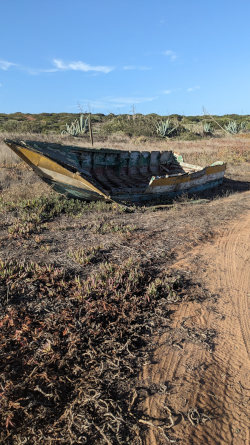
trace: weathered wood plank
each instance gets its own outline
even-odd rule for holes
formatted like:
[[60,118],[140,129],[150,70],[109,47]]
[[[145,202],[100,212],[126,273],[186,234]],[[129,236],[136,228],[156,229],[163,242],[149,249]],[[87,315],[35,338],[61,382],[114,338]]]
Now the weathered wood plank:
[[47,182],[56,190],[67,195],[88,200],[95,199],[108,199],[112,198],[116,200],[123,199],[134,201],[141,201],[152,199],[156,196],[172,197],[184,192],[198,191],[218,185],[223,179],[226,165],[220,161],[204,168],[184,163],[182,157],[168,151],[163,152],[157,151],[148,152],[101,149],[88,149],[34,141],[6,140],[7,145],[26,162]]

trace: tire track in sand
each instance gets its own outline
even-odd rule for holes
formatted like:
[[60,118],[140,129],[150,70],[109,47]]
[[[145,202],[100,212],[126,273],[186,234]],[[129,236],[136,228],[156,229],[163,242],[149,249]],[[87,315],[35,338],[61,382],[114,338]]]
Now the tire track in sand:
[[[247,302],[250,290],[249,256],[250,236],[250,212],[232,223],[216,241],[211,244],[203,244],[184,260],[184,265],[200,276],[205,286],[212,292],[218,295],[217,300],[210,300],[200,303],[195,301],[182,303],[174,307],[175,311],[172,322],[172,329],[156,340],[158,344],[153,363],[144,367],[142,378],[146,385],[153,383],[163,386],[161,393],[153,394],[147,397],[144,406],[144,413],[155,426],[150,428],[144,439],[145,445],[157,445],[169,443],[158,426],[168,426],[166,406],[170,409],[175,425],[170,429],[165,429],[171,439],[183,445],[248,445],[249,441],[249,355],[249,319]],[[215,350],[209,351],[202,343],[189,341],[187,337],[180,347],[179,338],[184,335],[183,322],[188,326],[199,330],[206,329],[215,329],[217,333]],[[195,427],[187,419],[187,412],[196,407],[212,419]],[[206,265],[205,272],[201,274],[193,267],[198,257],[198,264]]]
[[237,314],[241,330],[242,337],[248,354],[249,356],[249,345],[250,335],[248,297],[250,294],[250,214],[248,214],[247,218],[242,218],[233,224],[227,235],[220,239],[219,248],[222,253],[222,257],[217,255],[216,259],[218,268],[220,271],[221,261],[223,265],[223,273],[219,274],[221,286],[224,286],[224,291],[228,291],[232,302],[233,307]]

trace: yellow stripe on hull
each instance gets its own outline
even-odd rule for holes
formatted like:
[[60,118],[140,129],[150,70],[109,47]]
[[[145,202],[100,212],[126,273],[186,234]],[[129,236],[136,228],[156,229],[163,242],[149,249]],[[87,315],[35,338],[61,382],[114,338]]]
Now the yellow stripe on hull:
[[[192,174],[190,174],[186,173],[178,176],[154,178],[150,185],[150,187],[168,186],[175,185],[183,184],[194,180],[197,178],[196,173]],[[200,170],[200,172],[201,176],[208,177],[209,175],[225,171],[225,165],[214,165],[216,166],[211,166],[207,167],[203,170]]]
[[226,165],[224,164],[220,165],[213,165],[206,167],[206,174],[211,174],[219,172],[221,172],[225,171],[226,167]]
[[19,145],[18,148],[12,147],[13,150],[27,163],[42,177],[52,180],[61,182],[67,184],[72,185],[79,188],[90,190],[103,196],[107,199],[109,199],[108,195],[83,178],[79,173],[74,173],[66,169],[56,162],[51,160],[45,156],[30,150]]

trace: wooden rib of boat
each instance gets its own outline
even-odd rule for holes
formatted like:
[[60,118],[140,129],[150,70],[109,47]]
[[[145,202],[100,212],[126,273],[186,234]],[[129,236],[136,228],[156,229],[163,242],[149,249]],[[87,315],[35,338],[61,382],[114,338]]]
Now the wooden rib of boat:
[[37,174],[57,191],[70,197],[86,200],[111,199],[117,201],[128,201],[137,202],[151,200],[160,197],[172,198],[182,193],[197,193],[217,186],[222,183],[226,167],[225,163],[218,161],[204,168],[183,162],[182,156],[175,154],[171,151],[128,151],[108,149],[92,149],[46,142],[13,140],[5,139],[6,144],[21,158],[32,167]]

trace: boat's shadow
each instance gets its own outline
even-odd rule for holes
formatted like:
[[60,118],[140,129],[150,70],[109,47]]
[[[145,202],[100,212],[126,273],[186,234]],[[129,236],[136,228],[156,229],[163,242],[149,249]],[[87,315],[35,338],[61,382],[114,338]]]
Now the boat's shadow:
[[222,197],[228,194],[245,192],[250,190],[250,181],[246,181],[234,180],[225,177],[222,185],[213,189],[208,190],[200,193],[199,196],[203,198],[212,199],[216,197]]
[[235,193],[240,193],[245,192],[250,190],[250,181],[233,180],[225,177],[223,181],[223,184],[217,187],[193,194],[184,193],[175,198],[171,199],[167,199],[163,197],[158,197],[152,201],[145,202],[141,203],[136,203],[137,207],[143,206],[144,207],[151,207],[164,205],[168,205],[172,206],[175,202],[181,202],[183,203],[189,200],[193,202],[197,201],[197,203],[202,200],[206,201],[210,201],[214,199],[222,198]]

